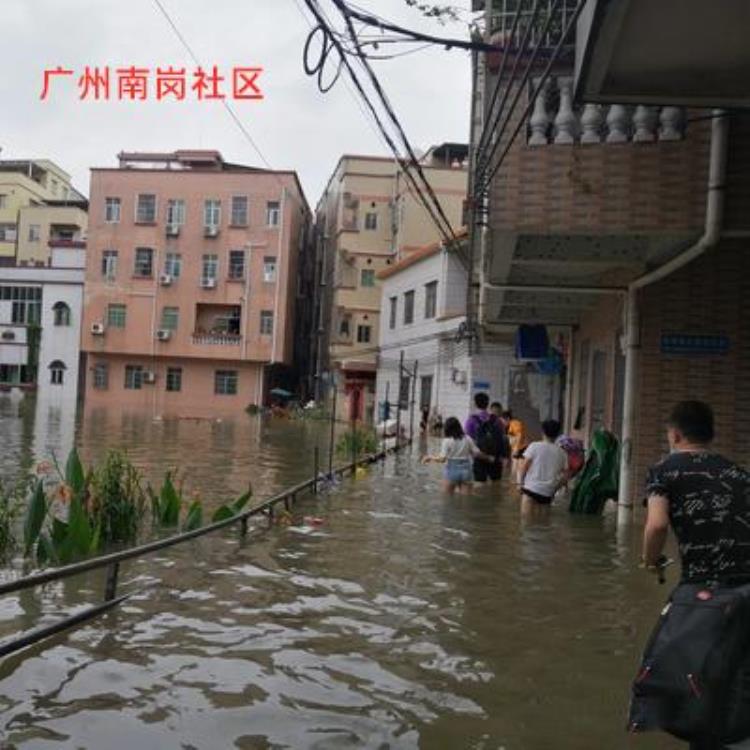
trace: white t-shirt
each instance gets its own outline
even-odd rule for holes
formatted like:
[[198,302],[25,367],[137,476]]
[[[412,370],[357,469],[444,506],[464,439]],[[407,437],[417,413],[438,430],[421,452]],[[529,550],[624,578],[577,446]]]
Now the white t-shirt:
[[460,439],[448,438],[443,438],[442,445],[440,456],[444,459],[471,459],[480,453],[474,442],[470,437],[466,435]]
[[552,497],[563,474],[568,468],[567,454],[555,444],[540,441],[531,443],[524,452],[524,458],[531,461],[523,483],[524,488],[546,497]]

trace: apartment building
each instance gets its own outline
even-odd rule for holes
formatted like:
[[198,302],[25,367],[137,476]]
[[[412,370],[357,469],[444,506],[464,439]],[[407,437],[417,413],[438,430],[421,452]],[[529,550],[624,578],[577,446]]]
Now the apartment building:
[[39,399],[56,407],[70,409],[70,419],[74,422],[79,380],[80,339],[85,261],[85,251],[81,248],[56,248],[52,249],[51,262],[43,267],[22,266],[0,267],[0,390],[38,391]]
[[[318,332],[311,360],[316,366],[318,396],[325,397],[332,381],[338,389],[337,403],[339,416],[348,419],[372,419],[374,415],[376,358],[380,326],[381,289],[378,273],[427,244],[439,240],[439,232],[421,205],[396,161],[390,158],[346,155],[340,159],[316,209],[316,241],[319,277],[317,314]],[[446,143],[429,150],[422,160],[424,173],[454,230],[458,232],[462,226],[467,174],[467,146]]]
[[309,210],[296,173],[258,169],[226,162],[218,151],[179,151],[168,153],[120,153],[118,167],[92,169],[89,242],[82,349],[87,353],[86,404],[117,403],[150,409],[156,415],[203,416],[233,412],[266,402],[268,389],[292,365],[298,256],[309,222]]
[[0,264],[45,265],[50,263],[52,247],[85,247],[87,224],[87,200],[72,186],[70,176],[54,163],[46,159],[34,160],[0,160]]

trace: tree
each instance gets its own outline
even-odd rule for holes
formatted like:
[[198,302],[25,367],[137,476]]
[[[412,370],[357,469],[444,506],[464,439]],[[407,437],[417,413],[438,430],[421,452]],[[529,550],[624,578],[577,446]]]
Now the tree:
[[418,0],[405,0],[407,5],[420,11],[424,16],[435,19],[443,23],[447,21],[461,21],[458,11],[455,7],[447,5],[438,5],[430,3],[421,2]]

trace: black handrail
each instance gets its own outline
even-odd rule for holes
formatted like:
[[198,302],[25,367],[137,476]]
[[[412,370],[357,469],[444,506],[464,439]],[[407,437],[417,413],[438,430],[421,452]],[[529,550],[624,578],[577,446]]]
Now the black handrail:
[[[248,518],[267,512],[272,518],[274,506],[282,502],[289,504],[289,499],[296,500],[296,495],[309,489],[316,495],[320,479],[317,474],[313,477],[292,487],[231,517],[188,532],[184,532],[124,550],[96,557],[60,567],[41,571],[13,580],[0,583],[0,596],[27,589],[101,568],[108,568],[104,602],[92,606],[52,625],[23,633],[19,636],[0,642],[0,658],[95,617],[127,599],[131,595],[115,596],[120,562],[135,558],[215,532],[238,523],[242,523],[242,534],[246,533]],[[354,473],[359,466],[374,463],[385,458],[388,451],[383,451],[335,468],[328,476],[341,476],[348,472]],[[316,453],[316,471],[319,457]]]

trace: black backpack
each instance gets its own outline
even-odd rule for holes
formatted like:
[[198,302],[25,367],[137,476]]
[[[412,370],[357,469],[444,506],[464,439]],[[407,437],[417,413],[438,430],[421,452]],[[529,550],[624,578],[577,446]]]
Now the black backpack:
[[502,428],[496,420],[491,417],[484,420],[479,420],[479,424],[477,430],[477,435],[476,444],[480,451],[489,456],[504,458],[508,457],[510,452],[509,448],[509,444],[506,437],[503,433]]
[[639,673],[633,684],[629,718],[629,731],[638,732],[660,729],[684,740],[709,740],[719,743],[737,742],[750,736],[750,583],[732,587],[724,585],[712,586],[684,583],[675,589],[666,605],[646,647]]

